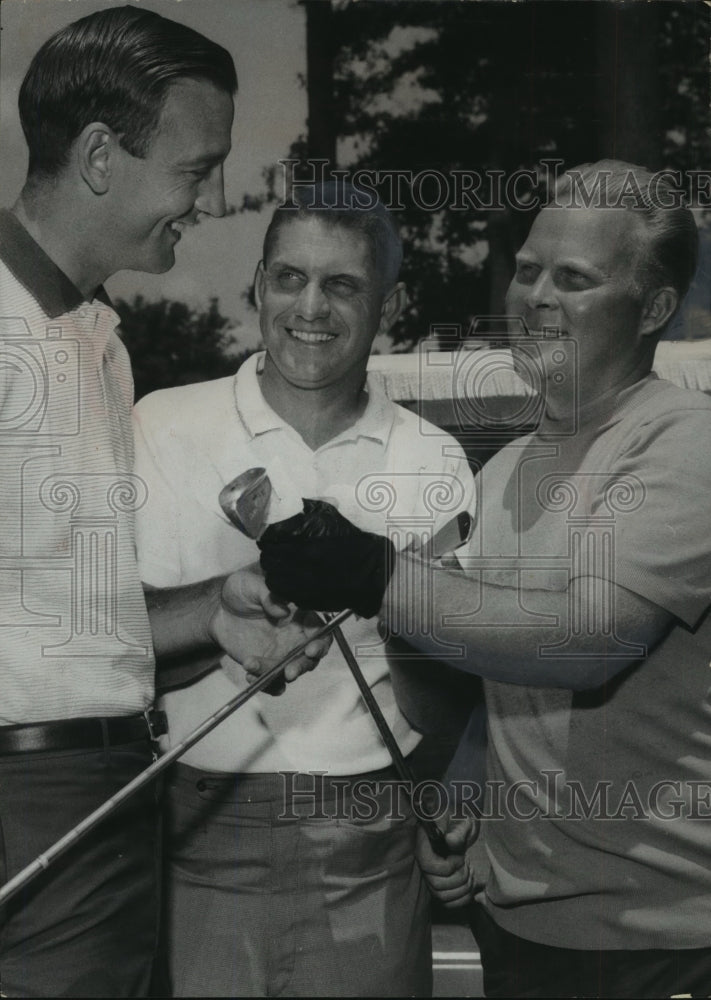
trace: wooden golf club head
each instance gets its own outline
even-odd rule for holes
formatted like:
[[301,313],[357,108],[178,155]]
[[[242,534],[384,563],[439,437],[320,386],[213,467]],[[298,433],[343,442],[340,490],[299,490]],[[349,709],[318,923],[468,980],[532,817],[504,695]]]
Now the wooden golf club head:
[[260,536],[266,525],[272,488],[266,469],[261,467],[255,467],[247,470],[228,483],[220,492],[219,501],[221,508],[232,524],[248,537],[255,539]]

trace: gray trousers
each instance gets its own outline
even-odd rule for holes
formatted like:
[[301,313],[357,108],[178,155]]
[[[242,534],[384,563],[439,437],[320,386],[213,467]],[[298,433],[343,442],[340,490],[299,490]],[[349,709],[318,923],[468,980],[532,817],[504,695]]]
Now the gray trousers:
[[341,779],[341,788],[307,775],[227,775],[178,764],[166,790],[167,862],[165,884],[167,946],[174,996],[430,996],[432,988],[429,897],[414,858],[415,824],[406,800],[393,782],[367,785],[369,776]]

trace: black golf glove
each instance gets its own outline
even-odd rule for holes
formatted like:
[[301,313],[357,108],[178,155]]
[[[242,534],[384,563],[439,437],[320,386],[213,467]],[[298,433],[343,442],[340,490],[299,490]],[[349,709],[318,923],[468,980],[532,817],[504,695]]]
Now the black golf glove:
[[261,554],[260,563],[270,590],[304,609],[336,611],[349,607],[365,618],[378,614],[394,565],[394,546],[386,537],[360,530],[326,501],[303,499],[304,512],[269,526],[258,541]]

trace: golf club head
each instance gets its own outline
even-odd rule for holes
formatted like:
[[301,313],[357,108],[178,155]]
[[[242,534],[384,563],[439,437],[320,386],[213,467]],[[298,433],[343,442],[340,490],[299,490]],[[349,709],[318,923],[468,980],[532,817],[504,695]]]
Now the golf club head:
[[255,467],[247,470],[228,483],[220,492],[219,501],[221,508],[232,524],[248,537],[256,539],[260,536],[266,525],[272,488],[266,469],[261,467]]
[[420,557],[426,560],[440,560],[452,554],[469,540],[473,532],[474,522],[470,514],[466,511],[461,511],[442,526],[419,551]]
[[473,519],[468,511],[461,511],[436,533],[431,541],[432,547],[431,558],[438,559],[455,551],[469,541],[473,533],[474,523]]

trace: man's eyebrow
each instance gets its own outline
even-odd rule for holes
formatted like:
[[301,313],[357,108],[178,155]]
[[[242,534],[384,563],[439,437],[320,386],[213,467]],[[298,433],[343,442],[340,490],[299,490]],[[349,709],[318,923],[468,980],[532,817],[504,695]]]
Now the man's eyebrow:
[[327,275],[327,280],[346,280],[356,282],[362,282],[366,280],[366,276],[360,272],[354,271],[348,271],[346,272],[339,272]]
[[608,275],[606,271],[589,261],[579,258],[572,257],[560,259],[556,261],[556,267],[561,268],[567,268],[587,273],[593,275],[604,277]]
[[[353,282],[359,284],[365,284],[367,281],[367,274],[359,271],[347,271],[343,272],[328,272],[322,275],[322,279],[328,281],[340,280]],[[281,269],[285,268],[301,274],[307,273],[302,268],[285,258],[273,257],[268,264],[266,269]]]
[[272,257],[268,264],[264,265],[268,268],[287,268],[291,270],[301,272],[301,269],[297,266],[293,264],[286,258]]
[[[573,257],[563,257],[554,261],[554,268],[566,268],[583,272],[592,276],[603,277],[609,276],[609,273],[598,266],[584,259]],[[539,267],[543,267],[541,263],[535,255],[520,251],[515,256],[516,263],[529,264]]]
[[223,152],[200,155],[194,157],[190,157],[179,161],[179,166],[188,168],[195,167],[201,167],[214,166],[223,162],[226,158],[226,154]]

